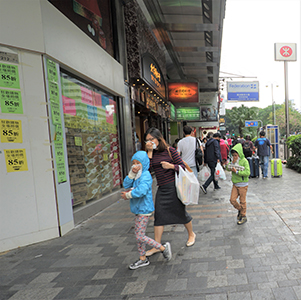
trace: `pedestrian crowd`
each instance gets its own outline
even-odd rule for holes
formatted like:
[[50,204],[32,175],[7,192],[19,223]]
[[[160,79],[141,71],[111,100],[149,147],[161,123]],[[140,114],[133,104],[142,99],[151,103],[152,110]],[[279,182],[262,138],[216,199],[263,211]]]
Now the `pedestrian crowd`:
[[[187,232],[188,237],[185,246],[190,247],[195,244],[196,235],[193,229],[192,218],[186,210],[186,207],[178,197],[175,176],[179,172],[179,168],[193,172],[198,179],[198,172],[205,167],[210,171],[204,183],[200,185],[200,189],[205,195],[212,182],[214,191],[221,189],[216,174],[217,166],[230,172],[233,185],[229,201],[238,212],[237,217],[237,224],[241,225],[247,222],[247,194],[249,178],[253,177],[254,161],[258,160],[258,164],[261,168],[263,178],[267,178],[267,174],[269,159],[269,147],[272,151],[271,143],[265,136],[265,131],[260,131],[260,137],[253,143],[249,135],[236,138],[224,137],[218,132],[214,133],[210,132],[202,139],[195,138],[191,127],[184,125],[183,132],[184,138],[175,140],[172,148],[168,145],[160,131],[155,128],[150,128],[144,133],[145,151],[138,150],[132,157],[132,166],[122,185],[126,190],[121,193],[121,197],[126,200],[130,200],[130,211],[135,214],[135,233],[139,256],[138,260],[128,267],[133,270],[150,264],[148,257],[160,252],[168,262],[172,257],[171,245],[168,241],[162,245],[161,241],[165,225],[183,224]],[[154,212],[154,239],[145,235],[148,222]],[[152,194],[152,177],[150,171],[154,171],[158,187],[154,202]],[[151,246],[150,250],[146,251],[146,245]],[[254,153],[258,154],[259,158],[255,158]]]

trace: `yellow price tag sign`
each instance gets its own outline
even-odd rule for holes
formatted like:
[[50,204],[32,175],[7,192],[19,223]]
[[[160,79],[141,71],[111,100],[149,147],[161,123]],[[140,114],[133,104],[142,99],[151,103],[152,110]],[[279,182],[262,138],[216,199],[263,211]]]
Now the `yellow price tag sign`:
[[22,130],[21,121],[19,120],[9,120],[1,119],[0,122],[1,138],[1,142],[4,143],[22,143]]
[[28,167],[27,162],[26,153],[25,149],[12,149],[6,150],[4,149],[7,172],[13,172],[24,171],[28,171]]
[[75,146],[82,146],[82,138],[80,137],[75,136],[74,138],[75,142]]
[[103,157],[104,161],[108,161],[108,154],[104,153],[106,154],[103,154]]

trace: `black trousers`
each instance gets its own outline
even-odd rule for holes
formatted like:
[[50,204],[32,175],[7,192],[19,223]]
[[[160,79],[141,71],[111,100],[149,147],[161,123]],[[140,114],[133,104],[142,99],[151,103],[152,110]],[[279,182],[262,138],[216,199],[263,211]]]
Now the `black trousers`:
[[214,188],[217,188],[218,187],[218,183],[214,178],[215,170],[217,163],[218,162],[208,162],[207,164],[210,169],[211,173],[210,177],[207,180],[203,186],[206,190],[207,188],[211,183],[213,180],[214,186]]

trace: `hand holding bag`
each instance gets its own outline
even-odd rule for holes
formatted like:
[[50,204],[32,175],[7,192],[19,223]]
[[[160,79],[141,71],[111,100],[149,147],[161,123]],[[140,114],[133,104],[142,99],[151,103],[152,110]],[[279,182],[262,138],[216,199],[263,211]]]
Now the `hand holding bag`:
[[198,204],[199,196],[199,189],[200,191],[199,183],[197,179],[194,174],[185,170],[180,166],[179,167],[179,174],[175,173],[175,182],[177,193],[178,198],[181,200],[184,205],[194,205]]
[[226,180],[226,175],[220,163],[218,162],[215,169],[215,180],[220,180],[218,179],[225,180]]
[[201,181],[205,181],[210,177],[211,173],[211,172],[208,166],[206,165],[207,166],[203,166],[198,175],[198,179]]

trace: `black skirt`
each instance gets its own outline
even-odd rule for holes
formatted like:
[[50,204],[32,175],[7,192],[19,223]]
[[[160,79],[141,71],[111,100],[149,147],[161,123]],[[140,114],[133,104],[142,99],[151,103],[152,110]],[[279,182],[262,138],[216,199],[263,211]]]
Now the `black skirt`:
[[155,200],[155,209],[154,222],[154,226],[159,226],[175,224],[186,224],[190,222],[192,218],[186,211],[186,207],[177,196],[176,188],[175,185],[175,181],[162,186],[159,186],[157,192]]

